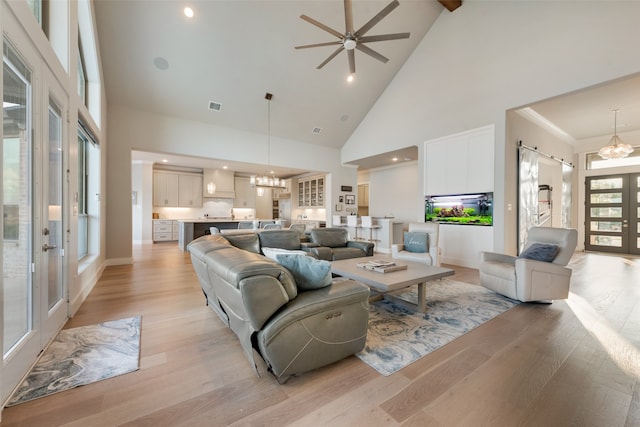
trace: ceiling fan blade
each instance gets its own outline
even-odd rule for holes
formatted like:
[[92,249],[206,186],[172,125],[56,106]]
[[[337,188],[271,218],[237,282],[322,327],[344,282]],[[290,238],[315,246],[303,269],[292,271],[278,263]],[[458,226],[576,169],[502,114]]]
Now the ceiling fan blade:
[[317,67],[317,69],[321,69],[323,67],[335,57],[343,50],[343,47],[341,46],[335,51],[324,61]]
[[349,34],[353,34],[354,29],[353,28],[353,21],[352,4],[351,0],[344,0],[345,18],[345,23],[346,33]]
[[293,47],[296,49],[301,49],[318,47],[327,46],[338,45],[342,44],[341,41],[334,41],[330,42],[327,42],[314,44],[297,46]]
[[410,33],[394,33],[396,34],[391,34],[371,36],[360,37],[357,41],[359,43],[375,42],[382,41],[392,40],[403,39],[409,38]]
[[397,7],[399,6],[398,0],[394,0],[382,10],[370,20],[359,29],[356,33],[357,36],[362,36]]
[[355,74],[356,70],[355,69],[355,53],[353,49],[347,51],[348,56],[348,60],[349,64],[350,74]]
[[340,39],[344,39],[344,35],[337,31],[311,18],[306,15],[302,14],[300,18],[326,31]]
[[357,43],[356,48],[362,52],[367,54],[380,61],[384,63],[388,62],[388,58],[387,58],[375,51],[369,48],[366,45],[358,44]]

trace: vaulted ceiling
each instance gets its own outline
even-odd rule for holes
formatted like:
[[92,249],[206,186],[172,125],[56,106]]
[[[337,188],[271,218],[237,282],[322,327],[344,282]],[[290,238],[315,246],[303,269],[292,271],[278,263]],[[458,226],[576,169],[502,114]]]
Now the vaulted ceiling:
[[[345,8],[342,0],[121,0],[96,0],[95,7],[102,63],[109,103],[246,131],[267,134],[269,107],[271,118],[270,133],[275,137],[338,148],[344,144],[440,15],[461,6],[460,0],[404,0],[368,32],[368,36],[410,32],[410,38],[369,43],[369,47],[390,60],[384,64],[356,48],[355,54],[356,72],[354,82],[348,83],[349,65],[346,54],[340,53],[320,69],[316,68],[336,49],[336,45],[296,50],[295,46],[326,42],[334,36],[299,17],[305,15],[342,33],[345,29]],[[618,85],[613,92],[602,88],[538,103],[534,106],[537,112],[569,134],[569,140],[611,132],[610,108],[621,108],[620,123],[628,123],[625,130],[640,129],[639,79],[628,79]],[[390,4],[391,0],[352,0],[354,28],[359,28]],[[363,162],[361,166],[375,167],[390,156],[378,156]],[[193,9],[195,15],[188,19],[182,11],[187,5]],[[209,109],[211,101],[220,105],[219,112]],[[273,94],[270,107],[265,99],[266,91]]]

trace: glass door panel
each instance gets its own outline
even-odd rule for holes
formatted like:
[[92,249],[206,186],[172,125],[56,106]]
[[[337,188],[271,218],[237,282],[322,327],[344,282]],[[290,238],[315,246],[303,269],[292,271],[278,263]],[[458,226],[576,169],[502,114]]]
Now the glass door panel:
[[3,355],[1,399],[5,399],[20,380],[28,371],[41,349],[38,322],[38,313],[35,309],[39,303],[39,295],[34,292],[33,272],[35,266],[33,246],[34,200],[32,128],[33,128],[32,73],[26,62],[16,52],[8,41],[3,40],[3,132],[2,147],[3,175],[2,179],[3,241],[3,332]]
[[18,58],[8,58],[6,51],[3,63],[3,112],[4,116],[3,149],[3,218],[4,244],[3,259],[4,309],[4,335],[3,346],[5,359],[15,349],[23,338],[32,330],[32,294],[30,266],[31,262],[32,220],[31,191],[31,157],[30,134],[31,125],[30,86],[30,74],[20,62],[17,67],[13,62]]
[[62,121],[60,108],[51,99],[49,107],[49,146],[47,152],[47,159],[48,179],[46,183],[48,190],[45,194],[46,199],[44,205],[47,206],[48,225],[43,232],[45,242],[43,248],[47,254],[48,298],[47,308],[51,309],[63,298],[62,261],[63,233],[62,220],[62,167]]

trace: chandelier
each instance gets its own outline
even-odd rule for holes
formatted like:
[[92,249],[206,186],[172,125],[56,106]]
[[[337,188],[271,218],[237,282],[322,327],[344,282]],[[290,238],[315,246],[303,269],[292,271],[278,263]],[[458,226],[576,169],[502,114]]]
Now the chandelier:
[[617,135],[617,115],[618,109],[613,109],[614,115],[614,134],[611,138],[607,146],[603,147],[598,151],[598,155],[604,159],[613,159],[624,158],[634,151],[633,147],[628,144],[624,143]]
[[[277,189],[285,188],[286,186],[285,180],[276,177],[273,171],[269,169],[269,171],[260,176],[252,175],[250,178],[250,185],[254,187],[279,188]],[[268,100],[268,125],[267,140],[268,144],[267,149],[267,165],[270,169],[270,145],[271,111],[271,100],[273,96],[272,94],[267,92],[264,98]]]

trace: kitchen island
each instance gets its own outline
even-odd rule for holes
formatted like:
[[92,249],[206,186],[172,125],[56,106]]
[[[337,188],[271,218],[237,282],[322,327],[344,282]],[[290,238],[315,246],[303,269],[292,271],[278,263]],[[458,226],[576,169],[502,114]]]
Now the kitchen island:
[[210,227],[216,227],[220,230],[233,230],[238,229],[238,223],[249,221],[253,221],[255,229],[259,228],[261,221],[274,221],[277,223],[284,223],[284,220],[258,219],[244,219],[216,218],[204,218],[200,219],[185,219],[177,220],[178,224],[178,245],[181,250],[186,251],[189,243],[197,238],[209,233]]

